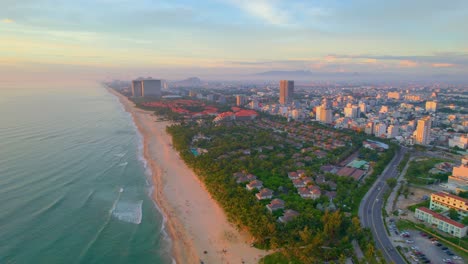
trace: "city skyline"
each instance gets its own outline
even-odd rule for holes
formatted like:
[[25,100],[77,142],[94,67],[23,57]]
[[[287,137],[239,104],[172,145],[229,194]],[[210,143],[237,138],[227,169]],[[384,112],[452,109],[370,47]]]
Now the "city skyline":
[[409,78],[422,79],[426,78],[465,81],[468,68],[468,38],[464,31],[464,25],[468,23],[468,3],[464,1],[453,1],[446,3],[435,1],[396,1],[381,3],[370,1],[354,1],[347,3],[339,1],[273,1],[259,0],[253,1],[215,0],[196,2],[188,0],[178,1],[141,1],[137,3],[126,1],[81,1],[77,3],[57,3],[47,0],[17,2],[8,0],[3,0],[0,12],[0,32],[3,37],[0,47],[0,68],[5,74],[0,81],[10,81],[20,77],[33,80],[45,80],[53,78],[71,78],[78,73],[82,79],[97,80],[105,78],[133,78],[141,75],[172,79],[196,76],[209,79],[262,78],[258,73],[273,71],[309,71],[314,74],[304,78],[333,80],[341,73],[357,73],[365,77],[394,79]]

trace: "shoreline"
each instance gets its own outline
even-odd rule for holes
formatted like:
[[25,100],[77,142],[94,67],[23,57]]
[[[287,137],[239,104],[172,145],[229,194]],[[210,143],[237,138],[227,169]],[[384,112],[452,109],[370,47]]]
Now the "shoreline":
[[152,112],[139,109],[126,97],[111,88],[107,88],[110,93],[116,96],[127,112],[131,114],[134,123],[142,137],[143,149],[143,155],[151,172],[151,177],[154,188],[152,197],[161,211],[166,220],[165,227],[171,239],[172,256],[176,263],[221,263],[258,263],[259,259],[267,254],[267,251],[250,247],[250,236],[245,232],[240,232],[229,223],[224,212],[217,202],[213,199],[200,180],[178,155],[177,151],[172,148],[172,139],[165,129],[171,123],[167,121],[157,121],[156,117]]

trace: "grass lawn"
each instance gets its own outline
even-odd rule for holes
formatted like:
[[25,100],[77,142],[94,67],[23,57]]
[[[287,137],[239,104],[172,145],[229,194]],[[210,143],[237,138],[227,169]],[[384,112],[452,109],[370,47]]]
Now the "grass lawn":
[[409,183],[420,185],[432,184],[439,180],[440,181],[446,181],[450,173],[442,174],[430,174],[429,171],[437,164],[442,162],[446,162],[446,160],[435,158],[427,158],[425,159],[416,159],[411,161],[405,176]]

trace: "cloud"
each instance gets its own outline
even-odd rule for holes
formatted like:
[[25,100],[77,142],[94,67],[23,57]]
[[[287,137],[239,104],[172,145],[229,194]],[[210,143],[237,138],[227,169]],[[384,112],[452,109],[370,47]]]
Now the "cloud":
[[453,67],[456,65],[449,63],[434,63],[430,65],[435,68],[444,68],[449,67]]
[[406,67],[410,68],[418,66],[418,63],[414,61],[408,60],[403,60],[399,62],[399,65],[402,67]]
[[280,8],[277,1],[261,0],[230,0],[230,4],[231,3],[252,16],[256,17],[270,24],[275,25],[285,25],[290,23],[290,19],[285,10]]
[[3,19],[2,18],[1,22],[9,24],[16,22],[15,21],[11,19],[7,18]]

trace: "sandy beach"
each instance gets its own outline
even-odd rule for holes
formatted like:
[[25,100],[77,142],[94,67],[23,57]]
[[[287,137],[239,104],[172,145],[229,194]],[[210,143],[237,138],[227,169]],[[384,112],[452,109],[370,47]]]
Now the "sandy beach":
[[150,112],[136,108],[133,103],[125,97],[111,89],[108,90],[117,96],[125,108],[131,115],[143,138],[144,150],[144,155],[152,172],[153,183],[155,188],[153,197],[167,219],[166,228],[172,240],[173,256],[177,263],[215,263],[257,263],[260,258],[268,252],[251,247],[249,235],[238,231],[229,223],[225,214],[218,204],[212,198],[196,175],[190,170],[172,147],[171,137],[167,134],[165,128],[171,123],[164,121],[160,121]]

